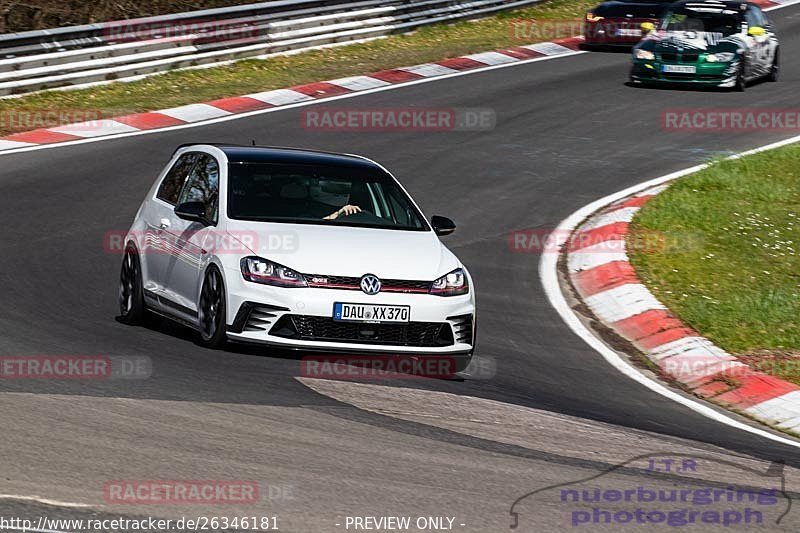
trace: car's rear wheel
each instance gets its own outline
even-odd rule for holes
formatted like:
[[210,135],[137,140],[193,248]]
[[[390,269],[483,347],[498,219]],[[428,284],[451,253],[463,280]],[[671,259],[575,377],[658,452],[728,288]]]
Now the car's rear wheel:
[[771,68],[767,78],[768,82],[777,82],[779,78],[780,69],[779,60],[779,51],[780,50],[776,49],[775,54]]
[[144,303],[141,267],[138,254],[133,246],[128,246],[125,251],[121,268],[119,290],[120,319],[125,323],[130,324],[136,324],[141,322],[144,316],[146,311]]
[[198,308],[198,319],[200,330],[200,336],[199,343],[203,346],[214,349],[219,349],[224,345],[227,337],[226,332],[226,300],[224,284],[220,271],[212,265],[206,272],[201,291]]

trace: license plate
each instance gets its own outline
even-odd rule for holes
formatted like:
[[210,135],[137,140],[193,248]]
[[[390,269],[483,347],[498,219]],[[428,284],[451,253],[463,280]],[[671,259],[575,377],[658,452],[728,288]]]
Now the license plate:
[[376,323],[406,323],[410,321],[410,306],[398,305],[364,304],[340,303],[334,303],[333,319],[336,321],[353,322]]
[[641,37],[642,35],[642,30],[640,29],[629,29],[621,28],[617,30],[617,36],[630,36]]
[[663,65],[663,72],[674,73],[696,73],[696,66],[692,65]]

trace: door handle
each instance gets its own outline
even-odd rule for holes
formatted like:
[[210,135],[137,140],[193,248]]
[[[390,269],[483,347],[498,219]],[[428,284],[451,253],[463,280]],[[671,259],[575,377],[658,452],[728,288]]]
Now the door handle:
[[160,221],[160,226],[159,224],[160,229],[168,229],[171,225],[170,221],[166,218],[162,218]]

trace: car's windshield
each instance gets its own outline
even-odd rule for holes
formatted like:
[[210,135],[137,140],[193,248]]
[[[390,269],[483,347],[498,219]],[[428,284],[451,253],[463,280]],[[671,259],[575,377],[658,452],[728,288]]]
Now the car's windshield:
[[428,229],[424,219],[407,196],[391,177],[380,171],[347,168],[255,163],[230,163],[229,168],[228,214],[231,219],[291,223],[338,225],[424,231]]
[[661,29],[667,31],[699,32],[719,34],[723,36],[729,36],[739,32],[741,27],[740,14],[734,10],[711,8],[694,7],[690,9],[686,7],[680,7],[667,13],[662,20]]

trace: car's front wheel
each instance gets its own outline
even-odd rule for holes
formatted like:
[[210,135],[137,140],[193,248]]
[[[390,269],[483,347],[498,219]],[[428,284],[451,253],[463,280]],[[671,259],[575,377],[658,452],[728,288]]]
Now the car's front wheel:
[[203,346],[214,349],[219,349],[224,345],[227,337],[226,332],[226,300],[224,283],[220,272],[215,266],[211,266],[206,272],[201,291],[198,308],[198,319],[200,331],[199,343]]
[[142,278],[140,261],[135,248],[131,245],[126,248],[124,255],[120,273],[119,294],[120,317],[121,321],[127,324],[137,324],[141,322],[144,317],[146,310],[144,303]]
[[743,92],[746,90],[745,65],[744,61],[742,61],[739,68],[737,72],[735,83],[733,89],[737,92]]
[[779,78],[780,67],[779,64],[779,51],[780,50],[776,49],[775,54],[770,71],[766,79],[770,82],[777,82]]

